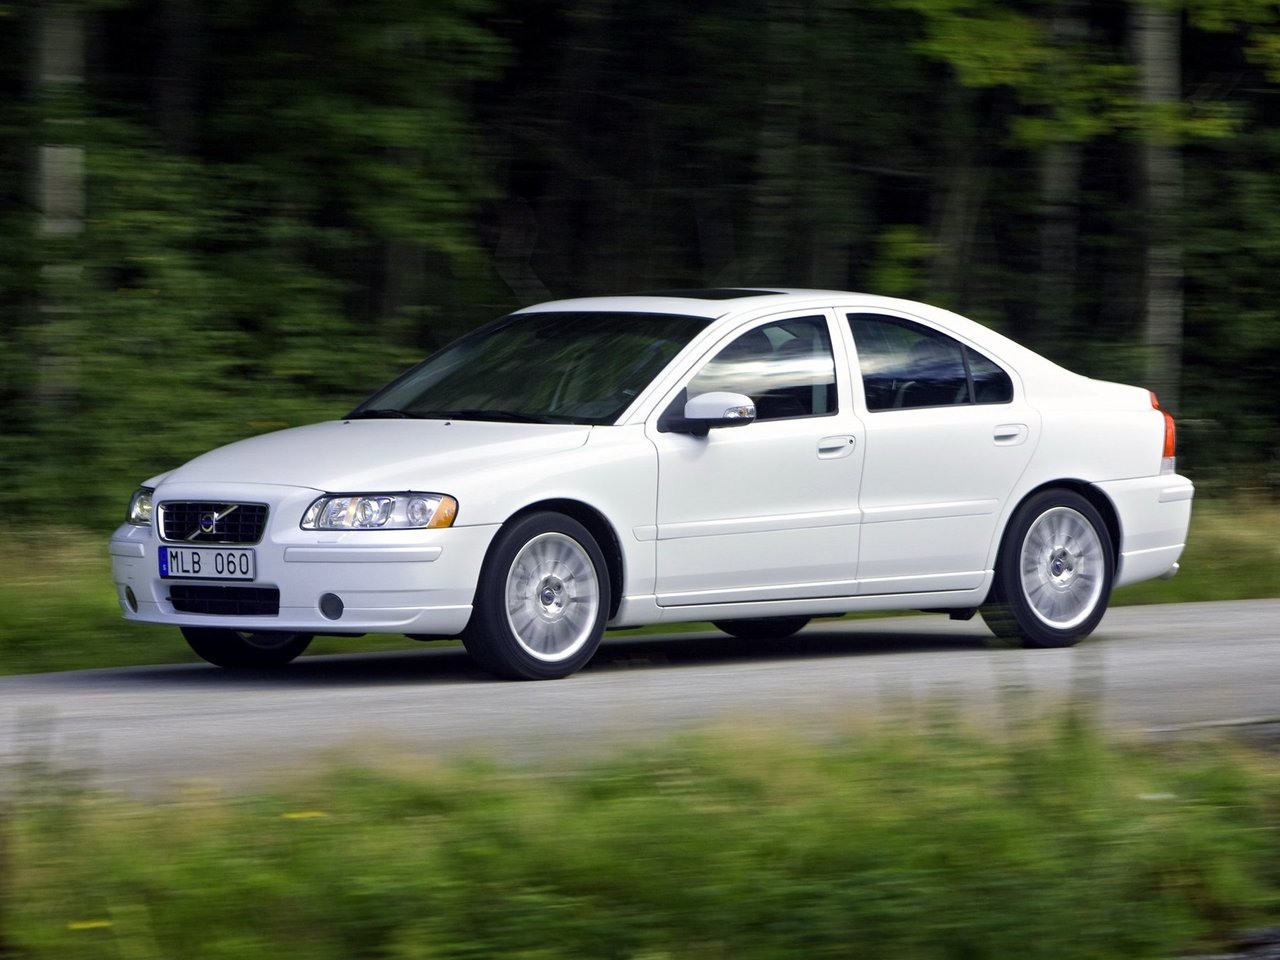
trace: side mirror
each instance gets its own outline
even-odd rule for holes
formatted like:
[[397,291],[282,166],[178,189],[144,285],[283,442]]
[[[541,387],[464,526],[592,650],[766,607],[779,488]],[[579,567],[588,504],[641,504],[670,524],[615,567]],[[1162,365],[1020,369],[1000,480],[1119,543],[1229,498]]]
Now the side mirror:
[[712,428],[742,426],[752,423],[756,417],[756,408],[752,400],[744,395],[726,392],[710,392],[690,398],[685,404],[682,417],[666,417],[661,425],[669,431],[685,433],[704,438]]

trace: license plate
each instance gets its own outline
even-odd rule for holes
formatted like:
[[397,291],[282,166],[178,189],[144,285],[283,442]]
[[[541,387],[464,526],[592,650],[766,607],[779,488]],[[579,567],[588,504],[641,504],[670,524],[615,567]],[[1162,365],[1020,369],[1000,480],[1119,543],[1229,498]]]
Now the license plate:
[[159,571],[161,578],[172,579],[227,580],[250,581],[256,579],[256,564],[254,551],[250,549],[159,547]]

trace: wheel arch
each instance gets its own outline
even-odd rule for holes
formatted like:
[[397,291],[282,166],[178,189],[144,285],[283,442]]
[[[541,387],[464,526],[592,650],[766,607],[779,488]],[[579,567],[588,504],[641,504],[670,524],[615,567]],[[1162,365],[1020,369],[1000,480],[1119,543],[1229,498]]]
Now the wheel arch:
[[[1045,482],[1027,491],[1008,512],[994,556],[996,563],[1004,551],[1011,520],[1024,503],[1034,496],[1049,490],[1068,490],[1085,498],[1100,514],[1106,526],[1111,549],[1114,573],[1118,576],[1121,553],[1121,543],[1122,531],[1118,514],[1110,498],[1095,485],[1079,479],[1065,478]],[[989,594],[988,600],[993,599]]]
[[[609,579],[610,595],[609,619],[615,616],[621,603],[623,583],[623,559],[621,542],[613,526],[599,510],[584,502],[568,498],[552,498],[528,504],[507,518],[503,524],[504,528],[524,517],[534,513],[545,512],[559,513],[574,519],[588,530],[596,541],[605,559]],[[484,557],[486,565],[498,538],[494,536]]]

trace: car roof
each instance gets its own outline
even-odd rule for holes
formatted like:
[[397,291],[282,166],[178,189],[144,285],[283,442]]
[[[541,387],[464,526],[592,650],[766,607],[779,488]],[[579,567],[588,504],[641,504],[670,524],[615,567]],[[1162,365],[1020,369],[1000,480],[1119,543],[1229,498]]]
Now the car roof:
[[[810,302],[831,307],[852,299],[868,306],[904,307],[908,301],[844,291],[789,288],[751,287],[674,290],[614,296],[566,299],[532,305],[516,312],[639,312],[680,314],[716,319],[744,309],[801,307]],[[927,310],[937,309],[910,302],[911,307]]]

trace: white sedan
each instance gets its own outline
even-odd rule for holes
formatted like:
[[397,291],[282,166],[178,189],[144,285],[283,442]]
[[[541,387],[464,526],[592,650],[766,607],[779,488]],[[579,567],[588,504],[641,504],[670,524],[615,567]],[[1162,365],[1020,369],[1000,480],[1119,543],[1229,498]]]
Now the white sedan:
[[422,640],[460,636],[476,662],[500,677],[564,678],[590,661],[606,628],[705,620],[738,637],[787,636],[814,618],[868,610],[936,609],[964,619],[979,610],[995,634],[1037,647],[1067,646],[1090,634],[1103,616],[1113,587],[1174,573],[1186,538],[1194,487],[1175,471],[1174,422],[1148,390],[1080,377],[969,319],[923,304],[852,292],[728,289],[558,301],[520,310],[455,341],[383,388],[344,418],[242,440],[144,482],[109,545],[120,605],[129,620],[175,625],[202,658],[227,667],[276,666],[297,657],[316,634],[403,633]]

